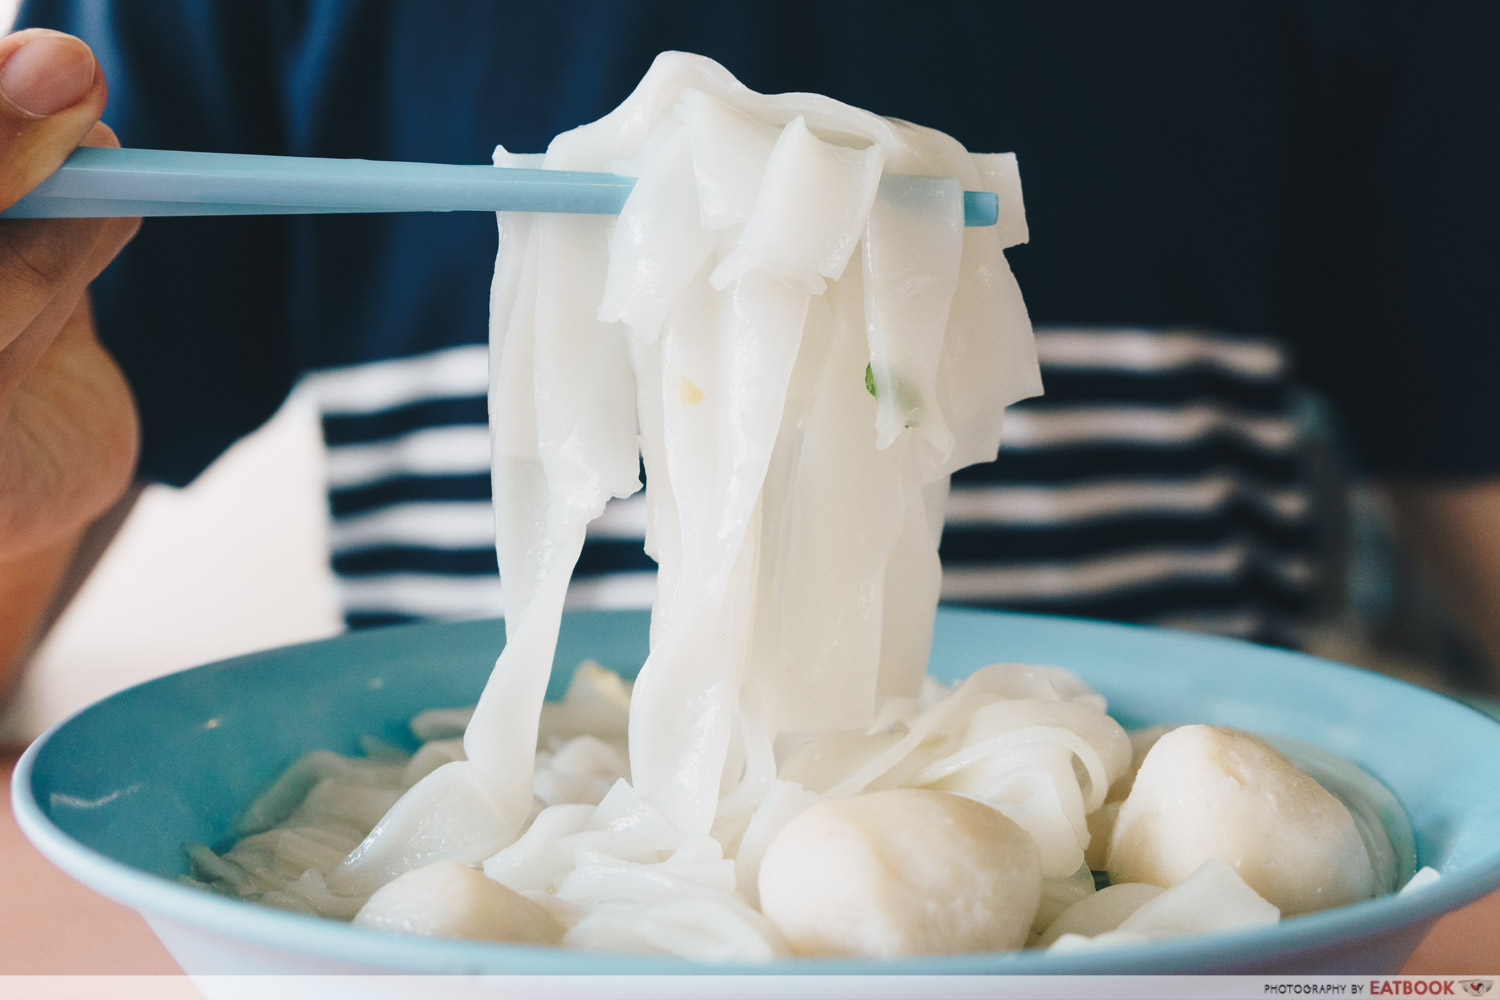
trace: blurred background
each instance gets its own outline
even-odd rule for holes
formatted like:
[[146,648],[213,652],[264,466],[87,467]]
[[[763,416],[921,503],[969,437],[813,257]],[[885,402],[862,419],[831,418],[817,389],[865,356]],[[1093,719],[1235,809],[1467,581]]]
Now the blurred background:
[[[24,742],[65,715],[116,690],[160,674],[251,650],[332,635],[342,628],[327,557],[327,512],[317,414],[310,400],[296,393],[268,424],[223,455],[193,486],[179,491],[155,485],[147,490],[119,537],[50,637],[0,718],[0,742]],[[1329,485],[1346,517],[1339,539],[1345,571],[1336,582],[1350,611],[1334,614],[1316,630],[1312,651],[1442,688],[1437,662],[1445,656],[1443,628],[1425,610],[1431,603],[1390,551],[1384,511],[1376,494],[1337,480]],[[9,28],[18,0],[0,0],[0,27]]]

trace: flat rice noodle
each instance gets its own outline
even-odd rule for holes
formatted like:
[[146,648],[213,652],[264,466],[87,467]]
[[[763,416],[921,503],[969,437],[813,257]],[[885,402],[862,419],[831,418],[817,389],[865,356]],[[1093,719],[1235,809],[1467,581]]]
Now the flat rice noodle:
[[[872,362],[858,274],[845,273],[861,239],[882,252],[868,257],[873,275],[900,263],[899,236],[919,229],[946,243],[950,283],[958,230],[952,181],[926,203],[895,185],[887,218],[868,228],[882,165],[977,179],[979,167],[952,140],[809,95],[753,96],[716,65],[667,54],[617,112],[553,141],[546,165],[570,169],[639,169],[640,182],[615,233],[601,316],[628,324],[641,392],[641,448],[654,494],[665,486],[671,499],[648,498],[651,546],[661,563],[651,657],[643,671],[633,730],[632,771],[641,787],[682,829],[705,833],[713,824],[717,794],[733,792],[745,801],[767,782],[763,749],[752,772],[750,747],[770,744],[763,717],[772,702],[780,715],[806,704],[839,704],[859,723],[872,718],[877,688],[891,692],[918,684],[936,581],[933,559],[919,542],[935,543],[936,511],[914,490],[865,527],[866,550],[853,578],[870,580],[874,593],[841,594],[834,630],[849,654],[807,657],[796,640],[817,635],[805,602],[785,593],[785,584],[806,574],[784,573],[778,606],[765,609],[781,626],[781,655],[755,656],[756,675],[774,675],[777,659],[792,691],[763,696],[761,709],[736,721],[734,706],[748,672],[744,657],[723,653],[745,636],[772,634],[748,619],[751,593],[765,594],[755,525],[760,491],[793,409],[788,402],[757,398],[744,372],[760,372],[771,328],[792,334],[774,354],[784,372],[797,358],[796,336],[817,321],[810,309],[804,322],[741,324],[756,335],[735,340],[733,323],[710,322],[692,290],[669,303],[705,257],[705,238],[687,233],[692,215],[733,238],[709,276],[715,288],[772,276],[816,293],[835,277],[837,308],[819,313],[835,332],[858,328],[866,342],[836,369],[832,352],[819,379],[844,378],[850,399],[863,392],[862,368]],[[812,455],[845,440],[870,453],[872,422],[857,427],[821,413],[817,397],[800,413],[787,467],[796,523],[769,526],[778,555],[798,550],[810,519],[821,515],[820,528],[859,506],[836,499],[864,495],[899,479],[910,447],[864,462],[878,473],[840,484],[832,501],[822,497],[832,477],[818,474]],[[902,346],[876,326],[884,356],[909,358],[923,386],[939,379],[929,350],[945,333],[922,297],[878,301],[893,323],[904,311],[930,317],[922,343]],[[919,612],[888,630],[896,655],[881,656],[885,580],[914,580]],[[694,718],[673,728],[644,724],[665,700],[694,706]],[[726,135],[739,145],[741,163],[718,180],[711,150]],[[836,688],[847,694],[859,673],[877,680],[838,700],[809,697]],[[694,677],[685,664],[717,660],[711,675]],[[725,514],[717,523],[693,523],[697,510]],[[742,298],[753,305],[773,300],[761,287]],[[768,367],[766,386],[785,386],[785,377]],[[788,682],[786,663],[813,663]],[[764,153],[766,169],[755,179],[744,163],[757,164]],[[895,566],[888,557],[899,539],[903,558]],[[660,326],[661,355],[648,351]],[[748,394],[726,395],[728,384],[749,388]],[[720,619],[716,630],[703,625],[704,613]],[[681,183],[690,160],[693,184]]]
[[1044,878],[1069,876],[1083,864],[1088,833],[1082,797],[1073,771],[1070,751],[1057,745],[1032,744],[988,757],[950,776],[920,786],[960,794],[996,809],[1025,829],[1037,843]]
[[[714,300],[692,299],[669,321],[663,337],[663,425],[669,481],[682,539],[681,564],[671,575],[675,592],[668,605],[656,608],[664,621],[654,629],[653,649],[636,687],[646,693],[632,703],[631,733],[647,734],[631,740],[632,771],[644,795],[659,803],[679,828],[707,833],[723,778],[734,711],[750,643],[750,596],[755,584],[759,497],[771,459],[787,386],[798,351],[808,296],[778,279],[750,273],[719,298],[716,317],[693,307]],[[687,383],[716,404],[711,407],[671,396],[672,386]],[[717,337],[703,338],[703,324],[713,324]],[[683,706],[690,706],[696,717],[683,720]],[[718,670],[703,670],[703,663],[716,661]],[[702,761],[701,767],[683,768],[687,761]]]
[[1089,838],[1085,851],[1085,860],[1091,869],[1099,871],[1108,871],[1108,851],[1122,801],[1111,800],[1087,815]]
[[665,418],[666,399],[662,366],[662,347],[659,338],[648,345],[633,337],[629,342],[631,361],[636,373],[641,460],[648,486],[645,493],[647,523],[643,551],[659,564],[651,618],[651,645],[655,644],[660,629],[671,616],[672,599],[676,596],[682,553],[680,522],[666,457]]
[[941,583],[942,570],[938,550],[949,485],[947,477],[923,485],[907,480],[901,525],[885,568],[883,587],[884,612],[881,624],[879,669],[875,694],[879,701],[910,696],[919,689],[925,677]]
[[482,868],[487,876],[517,891],[535,890],[551,891],[562,874],[571,868],[574,846],[569,838],[588,829],[597,809],[581,804],[559,804],[543,809],[521,836],[485,861]]
[[534,338],[536,446],[546,472],[549,496],[554,504],[585,521],[598,516],[609,497],[627,497],[640,489],[634,386],[625,331],[598,318],[598,305],[611,263],[606,244],[613,221],[607,217],[552,215],[533,223],[540,231],[537,297]]
[[624,743],[611,743],[587,735],[574,738],[550,754],[538,754],[534,778],[534,794],[544,806],[566,803],[598,804],[619,781],[629,777]]
[[[466,761],[457,761],[438,768],[403,795],[357,848],[326,876],[330,889],[343,896],[367,896],[398,875],[436,861],[447,860],[473,865],[479,863],[511,838],[513,814],[493,798]],[[528,788],[525,808],[529,813],[531,796]]]
[[820,796],[825,795],[851,775],[862,772],[866,766],[904,739],[900,733],[884,733],[836,732],[814,738],[801,746],[783,761],[779,776],[784,781],[797,784]]
[[597,807],[559,805],[543,810],[523,836],[484,862],[485,874],[516,890],[556,890],[568,873],[576,867],[577,851],[604,852],[619,860],[646,863],[658,861],[680,848],[684,837],[655,807],[643,800],[627,783],[620,781]]
[[1280,915],[1278,909],[1255,893],[1229,865],[1218,859],[1209,859],[1184,881],[1166,890],[1133,912],[1119,926],[1120,931],[1159,936],[1178,936],[1186,934],[1233,930],[1277,923]]
[[265,905],[272,906],[282,910],[315,916],[319,914],[306,899],[296,893],[283,889],[276,889],[267,892],[260,896],[258,901]]
[[[963,237],[963,275],[949,309],[950,328],[939,365],[936,392],[956,444],[938,471],[949,473],[969,465],[993,460],[998,450],[1005,406],[1042,392],[1035,340],[1030,334],[1030,321],[1021,293],[1003,253],[1004,242],[978,228],[966,228]],[[1025,237],[1024,214],[1019,213],[1019,179],[1015,174],[1014,196],[1002,197],[1002,223],[1010,238]],[[982,166],[1005,158],[974,157]]]
[[1188,878],[1154,896],[1137,907],[1121,907],[1129,912],[1116,928],[1089,938],[1075,933],[1062,933],[1050,946],[1053,951],[1072,952],[1125,946],[1167,937],[1247,929],[1277,923],[1280,911],[1244,883],[1229,865],[1216,858],[1205,862]]
[[686,89],[677,107],[677,115],[683,120],[690,141],[696,191],[700,210],[700,223],[705,230],[718,230],[733,226],[743,226],[750,218],[767,164],[780,136],[780,130],[760,122],[701,90]]
[[721,289],[751,271],[778,276],[802,284],[811,294],[821,294],[827,287],[826,279],[840,279],[853,253],[876,196],[885,159],[885,150],[872,144],[858,150],[823,140],[809,131],[805,118],[799,115],[783,128],[768,159],[754,206],[733,248],[709,277],[714,288]]
[[996,226],[992,227],[992,235],[1002,250],[1029,242],[1029,229],[1026,216],[1018,162],[1015,153],[971,153],[970,156],[978,172],[980,189],[996,194],[998,205]]
[[262,890],[249,872],[235,860],[220,856],[204,844],[189,843],[185,847],[193,874],[200,880],[216,887],[221,884],[227,888],[230,894],[245,898],[256,895]]
[[982,757],[1036,741],[1062,745],[1074,755],[1089,777],[1084,793],[1085,810],[1091,812],[1103,805],[1110,785],[1125,772],[1132,758],[1129,737],[1118,723],[1091,706],[1073,702],[1030,699],[1007,699],[978,708],[969,719],[962,748],[948,757],[925,766],[913,780],[925,784],[961,770]]
[[[774,684],[758,669],[753,656],[760,639],[752,635],[751,653],[731,734],[730,754],[726,758],[712,835],[727,847],[738,838],[777,777],[777,762],[774,745],[776,709]],[[770,621],[770,616],[757,616],[757,624]]]
[[325,778],[317,783],[287,821],[288,825],[314,826],[337,826],[356,831],[359,837],[369,832],[393,806],[402,793],[399,787],[378,787]]
[[398,746],[373,735],[365,734],[359,737],[359,748],[363,759],[376,763],[391,763],[404,765],[411,755],[405,750]]
[[[541,220],[500,218],[500,250],[493,289],[491,407],[495,455],[493,480],[503,598],[507,614],[507,641],[464,736],[466,760],[444,766],[421,780],[404,797],[406,815],[435,814],[431,827],[442,831],[441,849],[457,853],[434,855],[435,839],[402,823],[381,824],[368,840],[334,874],[335,884],[368,883],[375,870],[396,874],[439,859],[474,863],[515,838],[532,810],[532,766],[539,718],[551,669],[567,586],[583,544],[587,523],[600,514],[610,496],[626,496],[638,489],[634,383],[620,374],[630,369],[624,332],[599,320],[596,313],[608,263],[605,238],[611,221],[590,217],[551,217]],[[495,821],[489,831],[465,830],[463,825],[478,816]],[[437,783],[438,774],[457,768],[473,774]],[[518,163],[502,150],[496,150],[497,166]],[[409,835],[415,839],[404,848],[391,839]]]
[[1035,947],[1048,948],[1065,934],[1091,938],[1115,929],[1127,918],[1146,903],[1160,895],[1164,891],[1162,887],[1144,883],[1121,883],[1110,885],[1076,900],[1046,923],[1044,931],[1034,943]]
[[871,376],[876,402],[876,448],[889,448],[904,429],[911,428],[942,459],[953,449],[953,438],[937,400],[937,376],[948,320],[949,306],[958,284],[963,232],[963,194],[958,178],[887,177],[880,181],[863,238],[863,291]]
[[299,900],[318,916],[347,921],[352,920],[363,904],[363,899],[335,894],[327,886],[323,874],[317,870],[310,870],[281,888],[280,892]]
[[701,962],[745,961],[762,962],[787,956],[789,950],[771,922],[733,894],[702,892],[685,897],[644,904],[608,904],[599,906],[576,923],[562,940],[565,947],[607,951],[675,956]]
[[1405,894],[1411,892],[1420,892],[1426,887],[1440,882],[1442,878],[1441,874],[1436,868],[1425,866],[1416,871],[1406,883],[1398,890],[1398,894]]
[[565,695],[560,701],[543,703],[539,725],[539,746],[554,748],[583,735],[609,741],[621,741],[626,739],[630,699],[630,686],[617,674],[591,661],[586,661],[576,668]]
[[349,852],[353,846],[339,838],[335,845],[317,837],[310,836],[301,829],[293,828],[275,831],[274,850],[272,859],[276,866],[295,879],[308,872],[325,873],[333,869]]
[[461,738],[473,715],[473,707],[464,708],[434,709],[420,712],[410,720],[408,727],[418,739],[425,742],[429,741]]
[[830,346],[818,390],[801,425],[786,505],[789,515],[775,582],[775,603],[779,641],[779,730],[817,730],[861,728],[874,717],[880,655],[885,569],[902,523],[904,498],[897,485],[907,440],[880,452],[873,448],[875,404],[863,385],[868,352],[863,326],[858,272],[852,271],[834,287],[830,329],[806,334],[826,339]]
[[752,816],[737,846],[735,857],[735,889],[753,906],[759,908],[758,879],[760,865],[771,842],[784,826],[803,811],[820,801],[820,796],[791,781],[776,781],[770,787]]
[[563,878],[556,891],[559,897],[569,902],[594,905],[611,902],[649,902],[674,898],[707,889],[727,893],[735,892],[735,861],[723,857],[716,841],[709,837],[697,836],[689,838],[665,860],[641,862],[622,859],[607,850],[575,849],[575,868]]
[[[808,94],[754,95],[710,61],[671,52],[660,57],[629,99],[603,119],[555,138],[541,164],[552,170],[614,170],[638,177],[620,217],[502,217],[492,301],[491,405],[497,538],[508,639],[463,738],[462,750],[434,745],[392,771],[396,786],[418,779],[327,878],[327,890],[350,899],[432,860],[485,861],[485,873],[523,892],[566,891],[589,904],[551,900],[572,926],[569,943],[622,944],[705,958],[784,954],[784,942],[732,891],[753,875],[757,850],[815,794],[776,779],[776,733],[888,727],[851,741],[843,760],[823,752],[816,784],[837,795],[893,785],[963,750],[965,727],[976,711],[1004,696],[1101,703],[1075,680],[1042,669],[991,667],[928,708],[920,699],[940,575],[936,554],[951,469],[993,456],[1001,408],[1037,388],[1028,322],[996,238],[1025,238],[1014,160],[977,160],[950,138]],[[614,696],[542,708],[568,585],[589,525],[609,501],[635,492],[639,464],[647,469],[647,549],[660,564],[649,653],[629,708],[629,786],[614,744],[624,708]],[[960,194],[985,178],[1001,183],[1002,227],[990,233],[962,229]],[[1090,799],[1109,766],[1091,733],[1057,759],[1083,758]],[[1013,748],[993,747],[937,780],[983,777]],[[333,792],[345,820],[368,820],[370,793]],[[419,735],[451,737],[452,716],[418,720]],[[663,882],[698,884],[686,900],[652,896]],[[724,845],[748,853],[741,873],[721,853]],[[627,916],[611,899],[653,897]],[[947,179],[881,181],[882,171]],[[496,165],[537,165],[498,149]],[[322,859],[316,844],[288,840],[299,852]],[[901,704],[895,715],[876,716],[883,698]],[[1083,794],[1073,776],[1067,816]],[[303,896],[327,908],[311,882]]]
[[951,742],[967,728],[969,717],[979,708],[1002,699],[1031,698],[1042,700],[1068,700],[1103,707],[1101,698],[1074,675],[1058,668],[1020,664],[993,664],[978,669],[933,705],[906,721],[903,734],[886,749],[860,766],[827,790],[827,797],[842,797],[864,790],[899,765],[930,740]]
[[405,763],[393,760],[370,761],[345,757],[327,750],[318,750],[306,754],[280,774],[270,787],[249,805],[237,825],[237,832],[243,836],[268,830],[286,821],[303,802],[315,786],[326,780],[391,788],[401,788]]
[[673,130],[646,164],[620,213],[609,243],[607,273],[597,315],[602,322],[624,322],[634,336],[646,342],[654,341],[673,306],[707,262],[718,243],[713,233],[703,228],[695,178],[693,152],[688,129]]
[[503,218],[492,313],[494,367],[490,402],[496,454],[494,480],[502,586],[507,615],[507,642],[464,738],[467,754],[489,791],[514,819],[505,837],[510,840],[531,802],[531,761],[566,588],[581,548],[587,523],[601,513],[610,496],[624,497],[638,489],[634,384],[620,373],[629,370],[628,348],[622,331],[598,320],[596,310],[608,263],[604,242],[609,221],[590,217],[550,217],[540,220]]
[[410,787],[443,765],[464,759],[462,735],[454,738],[432,740],[423,744],[407,763],[403,772],[403,782],[406,787]]
[[[658,805],[673,824],[684,831],[707,833],[711,830],[729,744],[731,725],[749,639],[748,603],[722,594],[693,601],[692,614],[683,607],[688,595],[678,600],[672,621],[662,629],[635,686],[630,728],[630,770],[641,795]],[[753,565],[749,548],[743,545],[737,567],[729,573],[726,586],[749,590]],[[712,663],[717,669],[702,669]]]
[[1097,893],[1093,872],[1086,865],[1082,865],[1069,876],[1043,878],[1041,900],[1031,928],[1032,938],[1027,947],[1040,946],[1038,938],[1043,936],[1062,915],[1084,900],[1091,898]]

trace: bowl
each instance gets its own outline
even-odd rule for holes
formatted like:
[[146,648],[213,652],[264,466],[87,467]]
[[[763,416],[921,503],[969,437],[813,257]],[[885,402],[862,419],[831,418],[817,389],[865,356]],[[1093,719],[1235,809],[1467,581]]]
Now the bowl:
[[[1441,879],[1412,891],[1283,921],[1275,926],[1081,954],[986,953],[889,961],[812,959],[751,966],[702,966],[675,959],[395,936],[225,898],[175,881],[186,871],[185,842],[224,843],[243,807],[297,757],[317,747],[355,754],[361,733],[411,746],[405,721],[422,709],[473,704],[503,642],[503,624],[493,621],[388,628],[259,653],[174,674],[119,693],[60,723],[28,749],[15,771],[13,793],[18,824],[44,854],[82,883],[141,912],[188,974],[315,973],[649,974],[696,973],[994,974],[1385,973],[1397,971],[1438,918],[1500,885],[1500,724],[1458,702],[1379,675],[1299,654],[1189,633],[1019,614],[941,609],[929,666],[934,677],[951,682],[992,661],[1051,663],[1075,670],[1109,699],[1111,712],[1128,726],[1199,721],[1309,741],[1337,752],[1372,772],[1394,791],[1412,820],[1419,863],[1438,869]],[[577,612],[566,616],[550,693],[561,694],[574,664],[591,657],[629,677],[646,656],[648,618],[639,612]]]

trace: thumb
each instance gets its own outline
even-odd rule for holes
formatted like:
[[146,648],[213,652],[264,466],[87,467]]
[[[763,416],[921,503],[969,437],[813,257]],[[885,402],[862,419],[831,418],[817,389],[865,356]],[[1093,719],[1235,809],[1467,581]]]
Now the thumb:
[[57,169],[88,133],[103,112],[107,91],[102,71],[87,44],[71,36],[44,29],[30,29],[0,38],[0,210],[8,207]]

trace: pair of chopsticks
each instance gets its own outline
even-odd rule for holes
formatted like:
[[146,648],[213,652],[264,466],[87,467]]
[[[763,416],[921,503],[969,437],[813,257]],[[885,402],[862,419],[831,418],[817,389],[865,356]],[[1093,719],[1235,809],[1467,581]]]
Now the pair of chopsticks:
[[[0,218],[46,218],[479,211],[618,214],[631,191],[635,179],[612,174],[520,168],[112,148],[90,147],[77,149],[57,171],[2,214]],[[990,192],[964,191],[965,226],[992,226],[998,219],[998,196]]]

